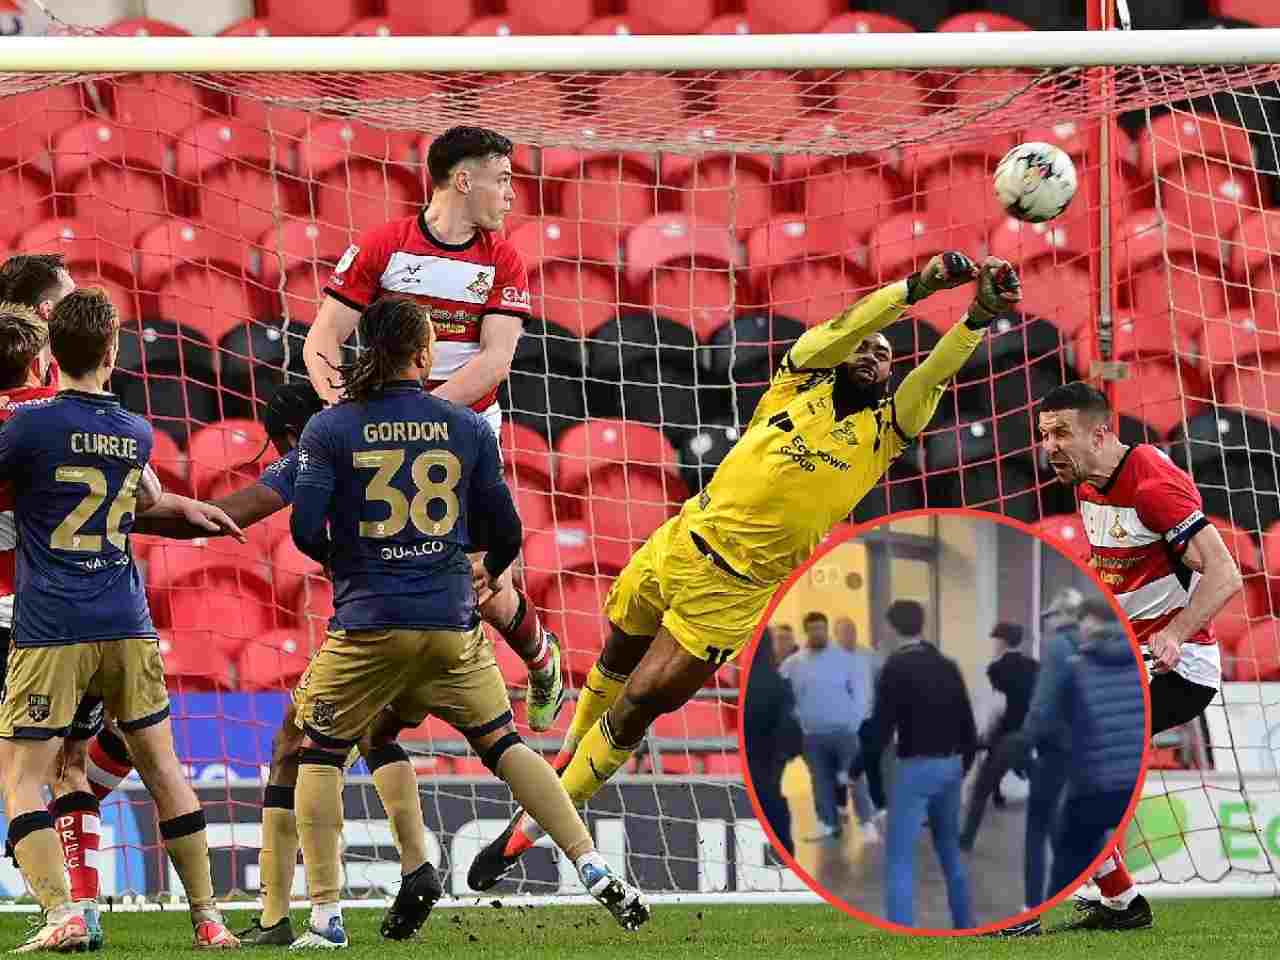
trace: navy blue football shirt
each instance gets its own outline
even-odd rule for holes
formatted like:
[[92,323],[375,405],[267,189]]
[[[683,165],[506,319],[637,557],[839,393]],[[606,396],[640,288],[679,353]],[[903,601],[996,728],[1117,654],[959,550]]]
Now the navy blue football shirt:
[[296,447],[284,456],[272,462],[264,469],[258,481],[278,495],[286,506],[293,502],[297,476],[297,465],[298,451]]
[[156,637],[142,581],[128,543],[139,485],[153,446],[152,428],[144,419],[123,409],[113,396],[64,390],[47,403],[20,410],[0,430],[0,474],[13,488],[18,538],[13,636],[16,646],[46,646],[137,637]]
[[391,382],[365,403],[345,402],[314,415],[306,426],[297,451],[297,474],[291,529],[298,548],[329,568],[334,586],[334,628],[352,630],[393,628],[470,630],[478,621],[468,551],[487,549],[486,565],[496,577],[518,553],[522,531],[509,490],[502,476],[496,436],[477,413],[426,393],[416,381]]

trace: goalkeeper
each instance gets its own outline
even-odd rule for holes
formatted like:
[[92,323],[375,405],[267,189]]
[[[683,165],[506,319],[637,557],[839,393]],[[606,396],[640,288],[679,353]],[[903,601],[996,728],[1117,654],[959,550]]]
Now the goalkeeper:
[[[578,804],[586,803],[632,754],[657,716],[680,709],[750,638],[773,593],[837,523],[844,519],[932,418],[948,383],[979,345],[992,319],[1022,298],[1017,274],[1007,262],[989,258],[980,268],[962,253],[948,252],[933,257],[921,272],[876,290],[833,319],[806,332],[788,352],[746,431],[702,492],[685,503],[680,514],[660,527],[633,556],[605,600],[612,631],[580,694],[573,721],[556,763],[569,796]],[[976,296],[966,315],[892,394],[887,389],[893,353],[881,330],[901,317],[905,309],[937,291],[977,280]],[[467,879],[473,889],[486,890],[499,881],[543,834],[533,819],[520,810],[506,830],[474,860]]]

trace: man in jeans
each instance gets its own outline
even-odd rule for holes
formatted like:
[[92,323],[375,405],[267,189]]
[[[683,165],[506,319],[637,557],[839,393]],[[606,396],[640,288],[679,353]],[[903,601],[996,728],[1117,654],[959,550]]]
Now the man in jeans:
[[[909,928],[914,922],[914,863],[918,835],[926,816],[944,876],[954,928],[963,930],[975,925],[968,871],[959,847],[959,825],[962,785],[976,753],[977,731],[971,703],[958,665],[923,640],[924,609],[915,601],[895,601],[885,616],[901,641],[881,672],[875,695],[875,709],[864,733],[869,771],[878,761],[878,754],[897,733],[898,762],[890,799],[886,844],[886,918]],[[879,790],[878,778],[872,778],[873,794]]]
[[[806,646],[787,658],[781,666],[781,674],[791,684],[796,704],[796,715],[804,735],[804,756],[812,777],[818,828],[814,834],[803,839],[813,842],[836,839],[842,833],[838,794],[849,782],[849,773],[859,750],[857,731],[868,713],[870,696],[870,678],[861,660],[839,646],[830,643],[827,616],[811,611],[804,619]],[[867,793],[855,791],[855,802],[866,840],[877,832],[871,821],[872,811]]]

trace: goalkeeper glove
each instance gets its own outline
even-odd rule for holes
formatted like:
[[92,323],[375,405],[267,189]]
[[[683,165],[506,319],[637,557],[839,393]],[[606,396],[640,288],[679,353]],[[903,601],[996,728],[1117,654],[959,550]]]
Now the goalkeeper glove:
[[989,256],[982,264],[978,274],[976,296],[966,315],[965,324],[973,330],[987,328],[997,315],[1007,311],[1022,300],[1021,283],[1016,271],[1007,261]]
[[932,257],[922,270],[909,276],[907,280],[907,304],[913,304],[942,289],[951,289],[970,282],[979,276],[978,267],[962,252],[948,251]]

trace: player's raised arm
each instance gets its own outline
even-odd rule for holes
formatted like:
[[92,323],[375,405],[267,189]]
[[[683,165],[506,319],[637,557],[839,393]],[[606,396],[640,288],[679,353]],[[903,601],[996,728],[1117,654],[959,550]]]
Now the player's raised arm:
[[938,290],[953,288],[972,281],[979,273],[973,263],[963,253],[947,252],[933,257],[922,270],[901,281],[889,284],[869,294],[840,314],[803,334],[790,350],[784,362],[793,370],[829,369],[845,362],[853,349],[864,340],[900,318],[906,307],[922,300]]
[[913,438],[925,428],[935,412],[946,385],[967,361],[982,340],[987,328],[996,316],[1017,304],[1022,297],[1019,279],[1013,267],[1004,261],[988,257],[979,271],[976,295],[963,321],[953,326],[919,365],[906,377],[893,396],[895,425],[904,439]]
[[337,403],[341,391],[336,368],[340,362],[342,346],[355,330],[360,315],[359,311],[331,296],[325,296],[304,341],[303,350],[304,361],[310,378],[317,392],[326,403]]

